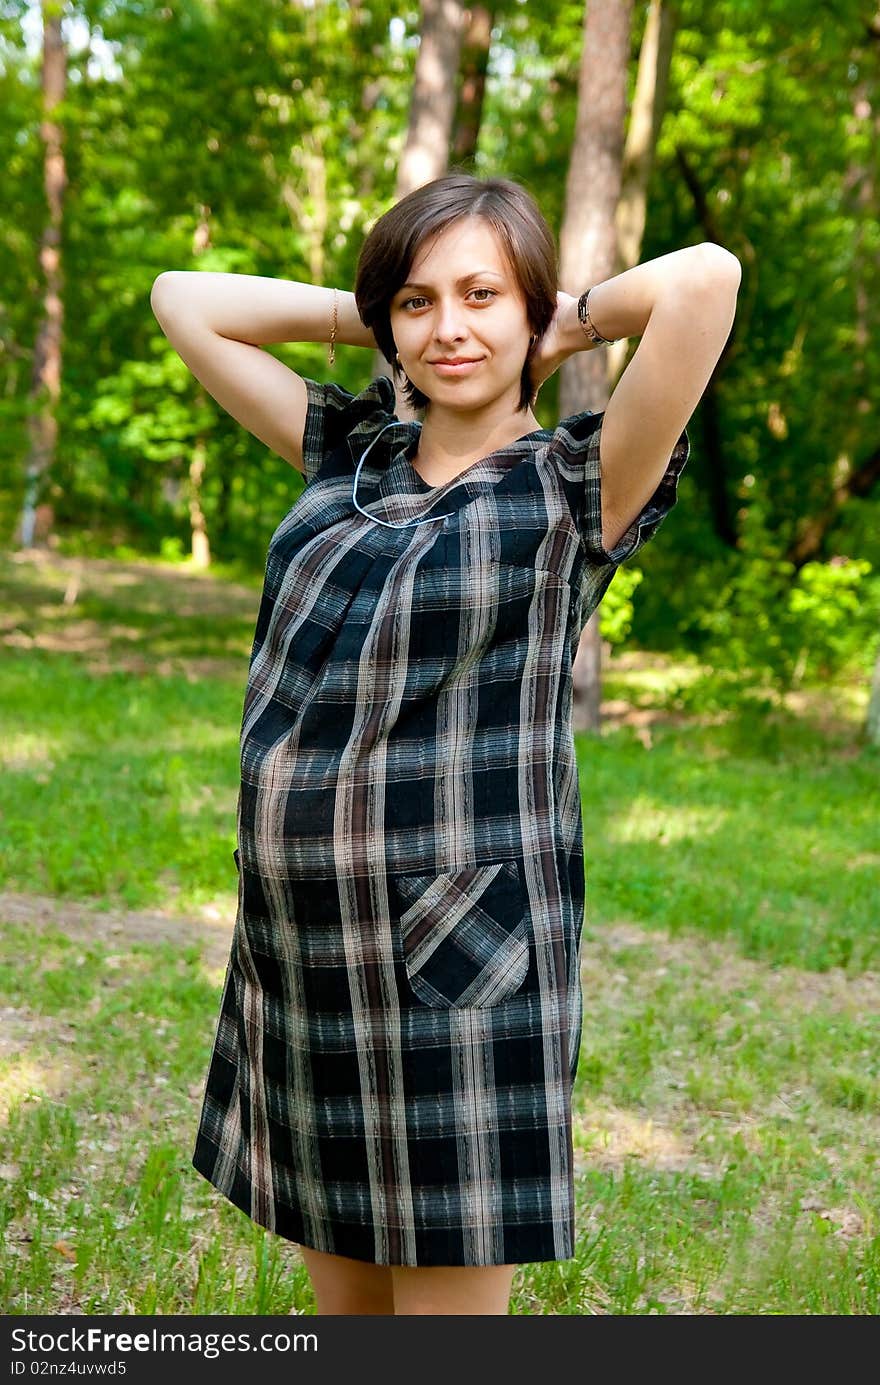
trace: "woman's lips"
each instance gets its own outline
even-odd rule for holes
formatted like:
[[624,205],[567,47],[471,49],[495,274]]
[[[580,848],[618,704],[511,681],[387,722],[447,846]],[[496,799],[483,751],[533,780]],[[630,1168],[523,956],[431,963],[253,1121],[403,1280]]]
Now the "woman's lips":
[[442,362],[432,362],[433,368],[442,375],[453,377],[468,374],[475,370],[480,363],[482,358],[465,361],[457,364],[453,364]]

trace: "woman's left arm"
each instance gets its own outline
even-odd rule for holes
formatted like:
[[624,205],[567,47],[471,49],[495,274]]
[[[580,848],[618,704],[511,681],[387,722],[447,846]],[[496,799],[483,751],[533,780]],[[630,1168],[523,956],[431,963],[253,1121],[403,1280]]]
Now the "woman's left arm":
[[[613,547],[656,490],[671,454],[705,390],[732,328],[741,276],[740,260],[718,244],[706,242],[653,259],[593,286],[590,296],[590,316],[596,331],[608,339],[640,335],[640,343],[612,393],[604,412],[600,444],[603,532],[606,548]],[[560,292],[557,313],[538,347],[532,369],[536,387],[576,351],[594,349],[577,318],[577,298]]]

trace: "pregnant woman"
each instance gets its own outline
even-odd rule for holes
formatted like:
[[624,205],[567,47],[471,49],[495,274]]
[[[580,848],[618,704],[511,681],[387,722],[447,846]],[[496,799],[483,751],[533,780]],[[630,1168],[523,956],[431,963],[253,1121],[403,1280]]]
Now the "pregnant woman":
[[[167,271],[155,280],[151,302],[161,327],[197,379],[230,414],[304,475],[306,484],[271,536],[244,700],[237,823],[238,911],[193,1157],[194,1167],[249,1218],[300,1246],[321,1314],[506,1314],[516,1265],[575,1255],[572,1095],[583,1018],[578,956],[585,902],[583,823],[571,723],[572,664],[581,631],[621,564],[650,539],[673,504],[690,447],[686,429],[732,327],[740,275],[738,259],[711,242],[664,255],[571,296],[558,290],[554,240],[530,193],[514,181],[452,173],[411,193],[378,219],[362,245],[353,291],[254,276]],[[570,355],[629,335],[642,338],[604,413],[580,412],[544,429],[531,411],[540,385]],[[417,418],[398,418],[393,380],[380,374],[359,392],[301,377],[260,347],[278,341],[329,342],[382,350]]]

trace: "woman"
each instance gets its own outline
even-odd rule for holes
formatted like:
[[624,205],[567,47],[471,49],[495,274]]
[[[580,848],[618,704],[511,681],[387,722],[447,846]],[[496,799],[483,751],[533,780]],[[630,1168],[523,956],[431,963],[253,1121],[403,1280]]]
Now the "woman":
[[[571,723],[571,667],[580,632],[618,567],[650,538],[672,506],[690,446],[685,429],[730,332],[740,274],[738,260],[713,243],[689,248],[626,271],[577,298],[558,291],[554,240],[530,195],[513,181],[454,173],[414,191],[378,220],[362,246],[354,292],[240,275],[162,273],[151,298],[163,330],[197,378],[234,417],[306,475],[306,486],[271,538],[242,717],[238,833],[239,905],[193,1165],[250,1218],[300,1245],[321,1313],[506,1314],[516,1264],[573,1257],[575,1247],[571,1096],[582,1023],[578,960],[584,901],[583,831]],[[531,410],[538,387],[572,352],[639,333],[643,337],[604,414],[581,413],[543,430]],[[398,420],[392,380],[380,375],[359,393],[301,378],[258,346],[286,339],[381,347],[422,418]]]

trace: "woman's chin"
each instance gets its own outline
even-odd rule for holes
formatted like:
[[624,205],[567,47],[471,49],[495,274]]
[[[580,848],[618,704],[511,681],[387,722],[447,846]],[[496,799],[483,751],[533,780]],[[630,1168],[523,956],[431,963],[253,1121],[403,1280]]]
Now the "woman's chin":
[[481,372],[458,378],[443,376],[432,368],[426,376],[418,379],[411,375],[410,380],[431,403],[455,411],[459,409],[471,412],[497,407],[502,396],[509,395],[512,409],[519,412],[520,376],[508,381],[506,385],[486,378]]

